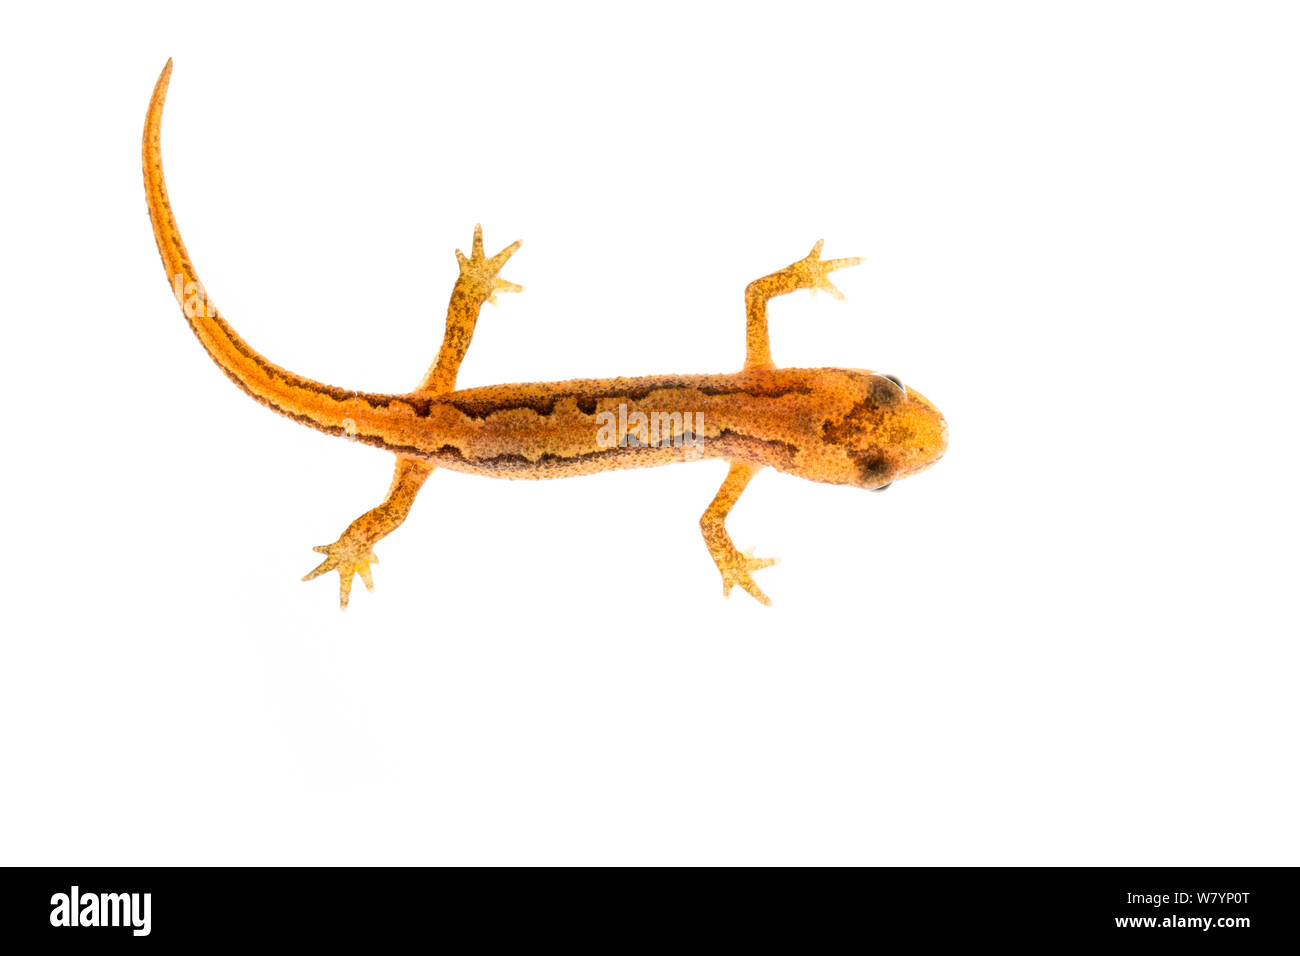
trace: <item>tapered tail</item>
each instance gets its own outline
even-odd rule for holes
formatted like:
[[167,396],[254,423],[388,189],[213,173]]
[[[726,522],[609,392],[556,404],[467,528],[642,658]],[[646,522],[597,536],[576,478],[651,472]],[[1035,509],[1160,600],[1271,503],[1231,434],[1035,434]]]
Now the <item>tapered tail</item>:
[[321,431],[347,436],[401,453],[404,449],[395,448],[378,436],[382,419],[391,415],[394,396],[368,395],[303,378],[270,362],[245,342],[219,314],[201,284],[178,229],[168,197],[162,165],[160,140],[163,109],[172,69],[170,58],[158,78],[148,109],[143,135],[142,154],[145,193],[156,242],[168,280],[196,337],[221,370],[254,399],[280,413]]

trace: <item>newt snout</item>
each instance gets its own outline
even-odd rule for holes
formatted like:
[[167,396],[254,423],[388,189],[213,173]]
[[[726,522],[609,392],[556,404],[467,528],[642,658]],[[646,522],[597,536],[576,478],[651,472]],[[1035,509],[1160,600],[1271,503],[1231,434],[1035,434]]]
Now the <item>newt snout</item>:
[[948,439],[947,423],[937,408],[919,392],[907,388],[897,376],[863,370],[853,370],[862,398],[838,420],[827,421],[821,435],[827,443],[836,446],[849,461],[849,483],[868,490],[883,491],[898,479],[918,473],[941,459],[946,451]]
[[948,427],[943,415],[926,397],[911,389],[906,389],[905,401],[895,414],[898,421],[896,427],[900,436],[893,451],[896,464],[895,478],[911,476],[922,471],[944,458],[948,443]]

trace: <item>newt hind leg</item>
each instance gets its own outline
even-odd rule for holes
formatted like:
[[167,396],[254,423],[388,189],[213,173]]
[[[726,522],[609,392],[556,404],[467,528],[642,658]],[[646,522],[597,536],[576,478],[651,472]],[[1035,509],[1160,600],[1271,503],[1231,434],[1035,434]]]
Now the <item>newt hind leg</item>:
[[336,569],[340,576],[340,607],[344,609],[348,606],[354,575],[360,576],[367,589],[374,590],[370,564],[379,562],[372,549],[375,543],[403,523],[421,487],[434,468],[420,460],[399,459],[389,491],[383,503],[363,514],[352,522],[334,543],[314,547],[315,551],[326,555],[325,559],[302,579],[306,582]]
[[517,240],[490,258],[485,255],[481,226],[476,225],[470,254],[467,258],[460,250],[456,250],[460,273],[454,286],[447,311],[445,336],[438,355],[416,390],[433,396],[454,390],[457,374],[473,335],[482,305],[486,303],[496,304],[496,292],[521,292],[523,287],[498,277],[500,270],[523,243]]
[[762,604],[770,606],[772,602],[753,580],[751,572],[777,564],[777,558],[753,558],[752,549],[742,552],[736,548],[725,528],[726,517],[749,482],[762,467],[742,462],[732,462],[728,474],[717,494],[700,519],[700,526],[705,543],[722,577],[724,597],[729,597],[732,587],[738,585]]
[[[494,303],[496,292],[520,292],[522,287],[499,277],[500,270],[522,243],[518,240],[490,258],[485,255],[481,226],[475,226],[470,257],[456,250],[460,271],[448,305],[444,339],[436,359],[415,391],[436,395],[453,390],[458,372],[473,335],[482,305],[486,302]],[[387,496],[383,502],[354,520],[333,544],[317,546],[314,550],[326,555],[325,560],[303,578],[304,582],[334,570],[340,574],[340,608],[347,608],[354,576],[360,576],[367,589],[374,589],[370,565],[378,562],[373,551],[373,545],[404,522],[422,485],[435,468],[430,462],[399,457]]]
[[857,257],[823,260],[820,256],[824,240],[818,240],[807,257],[776,272],[751,282],[745,291],[747,326],[745,367],[772,367],[767,318],[767,304],[770,299],[802,289],[825,291],[841,300],[845,297],[830,281],[829,274],[835,270],[861,264],[863,260]]

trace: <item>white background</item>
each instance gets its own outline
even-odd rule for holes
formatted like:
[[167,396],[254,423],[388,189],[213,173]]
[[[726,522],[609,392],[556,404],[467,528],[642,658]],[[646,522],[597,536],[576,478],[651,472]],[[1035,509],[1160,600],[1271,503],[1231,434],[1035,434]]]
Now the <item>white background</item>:
[[[1300,239],[1297,20],[1288,3],[788,4],[312,6],[9,6],[0,33],[5,548],[0,676],[0,862],[34,864],[397,863],[1297,864],[1295,387]],[[490,250],[526,238],[504,275],[528,288],[485,311],[460,384],[737,369],[743,355],[742,287],[826,239],[826,255],[865,255],[866,265],[835,277],[849,301],[794,295],[771,308],[777,363],[866,367],[897,374],[944,410],[952,430],[947,459],[880,496],[762,473],[728,523],[737,544],[784,560],[757,576],[776,604],[768,610],[738,591],[726,602],[696,522],[726,471],[721,461],[552,482],[510,482],[437,472],[404,527],[377,547],[376,588],[339,613],[335,577],[299,584],[321,545],[384,495],[391,459],[275,417],[240,393],[206,358],[179,313],[153,246],[140,180],[139,139],[150,89],[168,55],[176,58],[163,145],[177,218],[213,299],[251,344],[293,371],[354,389],[406,391],[434,357],[459,248],[482,221]]]

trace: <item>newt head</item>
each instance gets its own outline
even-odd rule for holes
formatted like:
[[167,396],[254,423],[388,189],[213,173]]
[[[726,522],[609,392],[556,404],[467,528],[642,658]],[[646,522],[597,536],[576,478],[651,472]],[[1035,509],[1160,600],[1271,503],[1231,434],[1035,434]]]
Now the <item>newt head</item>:
[[822,429],[823,438],[840,449],[848,459],[847,483],[872,491],[882,491],[895,481],[923,471],[944,457],[948,441],[947,423],[937,408],[920,393],[905,386],[896,376],[865,370],[855,370],[850,373],[864,393],[861,401],[839,420],[827,422]]

